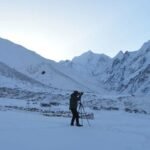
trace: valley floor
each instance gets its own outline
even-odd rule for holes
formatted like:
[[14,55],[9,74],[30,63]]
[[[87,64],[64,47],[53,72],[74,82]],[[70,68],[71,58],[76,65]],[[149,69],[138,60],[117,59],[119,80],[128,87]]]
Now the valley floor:
[[72,127],[69,125],[70,121],[70,118],[56,117],[47,117],[37,114],[33,114],[29,112],[11,111],[0,111],[0,116],[1,120],[0,127],[0,149],[5,150],[149,150],[150,146],[150,115],[132,114],[116,111],[101,111],[95,112],[95,119],[90,121],[91,126],[89,127],[86,120],[83,121],[84,127]]

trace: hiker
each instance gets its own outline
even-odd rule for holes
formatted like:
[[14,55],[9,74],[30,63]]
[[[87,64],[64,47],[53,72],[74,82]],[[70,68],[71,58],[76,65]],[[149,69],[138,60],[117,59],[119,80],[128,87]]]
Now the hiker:
[[81,92],[75,91],[71,94],[70,98],[70,102],[69,109],[71,110],[72,114],[71,124],[69,125],[74,126],[74,122],[76,119],[76,126],[80,127],[84,125],[81,125],[79,122],[79,114],[77,110],[78,104],[81,103],[81,97],[83,94],[83,92],[79,93]]

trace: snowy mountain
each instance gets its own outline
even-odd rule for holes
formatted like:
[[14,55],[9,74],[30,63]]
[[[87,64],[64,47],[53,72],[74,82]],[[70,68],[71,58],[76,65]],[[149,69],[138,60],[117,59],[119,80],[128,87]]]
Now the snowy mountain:
[[140,50],[134,52],[130,52],[120,53],[113,59],[112,63],[109,68],[107,74],[107,78],[104,82],[104,83],[107,88],[107,89],[114,90],[118,92],[124,92],[132,94],[150,94],[150,42],[147,42],[142,46]]
[[85,90],[89,88],[85,85],[79,82],[78,79],[74,78],[72,78],[72,76],[67,74],[64,68],[55,62],[51,60],[48,60],[33,52],[19,45],[7,40],[0,38],[0,61],[22,73],[32,78],[37,80],[42,83],[55,88],[68,89],[83,89]]
[[46,59],[35,53],[25,48],[10,41],[4,39],[0,39],[0,61],[4,63],[10,67],[27,76],[39,82],[52,87],[60,89],[69,90],[74,90],[74,89],[86,91],[94,91],[103,94],[114,93],[119,94],[123,93],[124,94],[150,94],[150,75],[149,77],[150,71],[150,40],[142,46],[140,50],[133,52],[127,52],[123,53],[121,50],[113,59],[103,54],[96,54],[91,51],[84,53],[80,56],[77,56],[70,61],[69,60],[65,61],[60,61],[58,64],[54,61]]
[[80,56],[73,58],[73,60],[72,61],[68,61],[64,62],[66,61],[59,62],[63,65],[71,69],[72,71],[79,72],[84,76],[88,76],[93,78],[94,77],[103,76],[100,74],[103,74],[108,66],[109,66],[111,62],[111,58],[103,54],[96,54],[91,51],[89,51],[85,53]]
[[150,94],[150,58],[150,41],[149,41],[143,45],[140,49],[140,50],[133,52],[128,52],[128,51],[124,53],[121,51],[113,58],[109,58],[108,56],[97,54],[92,53],[94,52],[89,51],[85,53],[78,57],[76,57],[71,61],[61,62],[62,65],[67,67],[71,69],[73,71],[79,72],[83,77],[88,79],[88,80],[91,85],[95,85],[99,91],[102,91],[102,89],[105,89],[105,92],[117,92],[117,94],[125,93],[128,94]]
[[106,93],[108,92],[104,90],[102,84],[101,86],[101,81],[103,81],[103,77],[106,75],[104,74],[107,68],[110,64],[112,60],[107,56],[103,54],[96,54],[91,51],[89,51],[84,53],[80,56],[75,57],[72,61],[60,61],[59,63],[64,69],[64,67],[67,68],[69,74],[70,71],[72,74],[77,76],[79,81],[83,83],[81,84],[87,84],[85,85],[94,91],[101,93]]

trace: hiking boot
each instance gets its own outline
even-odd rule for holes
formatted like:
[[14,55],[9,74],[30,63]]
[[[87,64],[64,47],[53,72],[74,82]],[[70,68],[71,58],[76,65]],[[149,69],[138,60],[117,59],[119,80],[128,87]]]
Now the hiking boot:
[[82,127],[84,125],[78,124],[75,126]]

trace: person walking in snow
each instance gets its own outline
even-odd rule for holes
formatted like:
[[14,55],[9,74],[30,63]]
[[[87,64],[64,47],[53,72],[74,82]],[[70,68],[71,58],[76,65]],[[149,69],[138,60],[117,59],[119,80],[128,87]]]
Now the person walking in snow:
[[81,97],[83,94],[83,92],[79,93],[81,92],[75,91],[71,94],[70,99],[69,109],[71,110],[72,114],[71,124],[69,125],[74,126],[74,122],[76,119],[76,126],[80,127],[84,125],[81,125],[79,122],[79,114],[77,110],[78,104],[81,103]]

